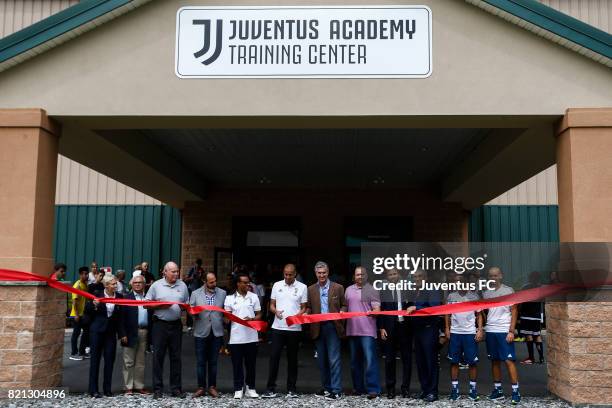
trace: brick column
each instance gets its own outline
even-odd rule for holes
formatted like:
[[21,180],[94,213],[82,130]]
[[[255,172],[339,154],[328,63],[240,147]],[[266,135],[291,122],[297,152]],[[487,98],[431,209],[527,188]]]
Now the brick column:
[[[612,108],[596,109],[569,109],[558,127],[557,156],[560,238],[561,242],[612,242]],[[612,404],[612,303],[568,303],[550,303],[546,305],[548,337],[548,382],[550,391],[567,401],[577,404]]]
[[[49,119],[44,111],[36,109],[0,110],[0,267],[25,271],[48,276],[53,269],[52,249],[55,193],[59,127]],[[9,389],[55,387],[61,384],[66,295],[43,285],[14,282],[0,282],[0,391]]]

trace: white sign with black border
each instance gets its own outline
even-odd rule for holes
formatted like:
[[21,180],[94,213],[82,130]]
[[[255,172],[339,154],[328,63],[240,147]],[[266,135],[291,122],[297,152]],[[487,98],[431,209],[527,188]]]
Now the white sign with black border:
[[432,72],[432,12],[427,6],[289,6],[183,7],[177,11],[176,38],[176,75],[181,78],[428,78]]

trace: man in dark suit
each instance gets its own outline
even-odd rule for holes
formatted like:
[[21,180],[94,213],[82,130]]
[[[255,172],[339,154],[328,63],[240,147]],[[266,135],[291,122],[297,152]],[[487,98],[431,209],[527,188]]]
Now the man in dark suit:
[[[411,325],[414,335],[416,364],[421,390],[420,398],[427,402],[435,402],[438,398],[439,367],[438,354],[439,334],[441,326],[441,318],[438,316],[422,316],[411,318]],[[442,296],[441,292],[434,290],[418,290],[414,294],[414,303],[406,309],[409,312],[429,307],[437,306],[442,303]],[[428,276],[426,272],[422,270],[418,270],[413,274],[413,279],[417,288],[420,288],[424,282],[428,281]]]
[[[152,321],[152,313],[142,306],[136,307],[125,307],[123,314],[123,327],[126,338],[122,343],[123,348],[123,370],[124,382],[127,394],[137,393],[142,394],[149,394],[144,387],[145,365],[145,351],[147,347],[148,339]],[[125,299],[139,300],[141,301],[145,299],[145,277],[140,273],[134,275],[131,281],[132,291],[126,294]]]
[[[396,361],[397,349],[399,346],[402,366],[402,374],[401,393],[402,397],[409,397],[409,391],[411,375],[413,340],[413,334],[410,328],[410,322],[408,317],[402,316],[379,316],[378,321],[380,336],[385,357],[385,377],[387,392],[387,397],[391,399],[395,398],[396,392],[395,388],[396,382]],[[381,310],[385,311],[400,310],[404,310],[409,306],[407,293],[401,290],[385,290],[382,294]],[[388,282],[394,284],[402,283],[398,269],[387,269],[386,276]]]
[[[342,387],[340,339],[345,337],[345,329],[343,320],[321,322],[310,324],[310,333],[316,344],[323,389],[315,394],[335,401],[341,397]],[[308,287],[308,299],[307,308],[311,314],[328,313],[333,313],[347,310],[344,293],[344,288],[340,285],[329,280],[329,266],[324,262],[318,261],[314,269],[318,282]]]
[[[102,397],[98,391],[99,368],[102,355],[104,355],[104,366],[103,391],[105,396],[112,396],[111,392],[112,374],[116,352],[117,338],[126,341],[126,339],[122,323],[122,307],[111,303],[104,303],[96,300],[87,303],[86,308],[92,319],[90,326],[90,333],[91,355],[89,377],[89,393],[94,398]],[[105,286],[103,291],[93,293],[98,298],[121,298],[121,295],[116,293],[117,281],[114,276],[108,275],[103,278],[102,283]]]

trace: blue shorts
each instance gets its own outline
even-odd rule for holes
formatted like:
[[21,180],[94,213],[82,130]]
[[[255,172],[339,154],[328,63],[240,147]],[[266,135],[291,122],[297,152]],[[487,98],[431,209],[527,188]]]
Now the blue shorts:
[[448,358],[452,364],[458,364],[461,362],[471,365],[476,365],[478,361],[478,346],[475,340],[475,334],[457,334],[451,333],[448,351]]
[[514,361],[516,360],[514,342],[509,343],[506,341],[507,333],[496,333],[486,332],[486,344],[488,356],[489,360],[500,361],[504,361],[509,360]]

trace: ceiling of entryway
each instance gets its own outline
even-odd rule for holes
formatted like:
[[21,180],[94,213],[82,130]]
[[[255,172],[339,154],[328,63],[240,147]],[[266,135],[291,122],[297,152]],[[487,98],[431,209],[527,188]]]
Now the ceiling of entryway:
[[158,130],[138,130],[139,136],[162,149],[200,177],[210,186],[225,188],[265,187],[286,188],[395,188],[417,187],[435,183],[445,176],[487,137],[488,129],[168,129]]

